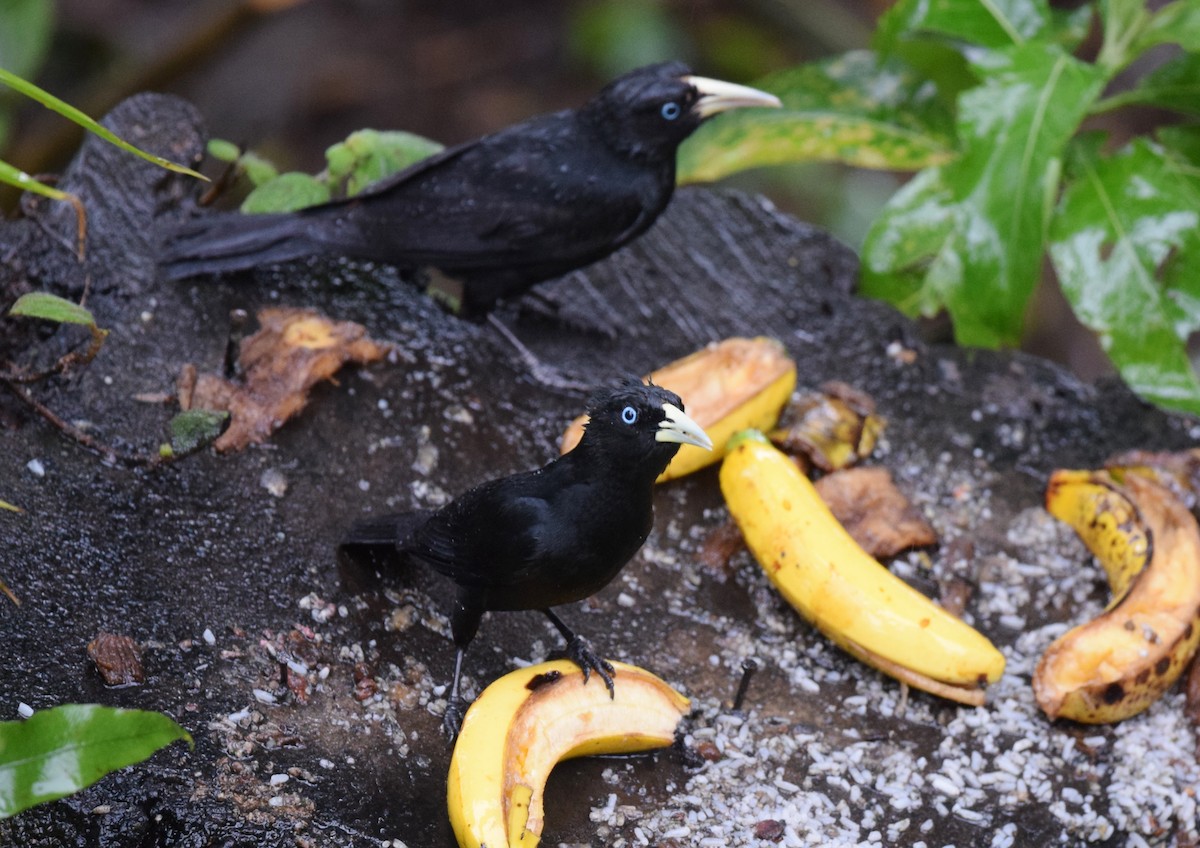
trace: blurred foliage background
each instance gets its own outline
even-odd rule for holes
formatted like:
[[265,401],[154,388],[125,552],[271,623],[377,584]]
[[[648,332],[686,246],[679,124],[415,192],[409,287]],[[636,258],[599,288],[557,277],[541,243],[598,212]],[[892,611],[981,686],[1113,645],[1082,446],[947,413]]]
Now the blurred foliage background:
[[[704,74],[746,83],[787,67],[869,45],[877,19],[891,4],[882,0],[527,0],[461,0],[452,3],[404,0],[0,0],[0,63],[97,117],[125,96],[144,89],[179,93],[197,105],[214,135],[250,147],[287,169],[320,171],[326,148],[360,128],[405,129],[451,145],[537,113],[579,104],[609,78],[629,68],[666,58],[682,58]],[[908,176],[827,164],[807,164],[743,172],[724,184],[766,193],[790,213],[826,228],[859,250],[873,217]],[[79,130],[37,106],[0,93],[0,157],[36,175],[60,170],[80,141]],[[1022,347],[1066,363],[1086,379],[1112,370],[1091,333],[1078,324],[1054,284],[1046,281],[1038,291]],[[1137,131],[1118,124],[1138,121],[1137,109],[1103,117],[1115,134]],[[946,321],[925,321],[930,338],[951,338]],[[11,209],[16,197],[0,193],[0,204]]]

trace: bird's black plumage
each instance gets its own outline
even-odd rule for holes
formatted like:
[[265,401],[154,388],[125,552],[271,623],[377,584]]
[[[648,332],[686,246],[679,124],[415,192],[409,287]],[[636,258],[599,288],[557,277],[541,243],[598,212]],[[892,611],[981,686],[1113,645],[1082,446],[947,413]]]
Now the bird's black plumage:
[[758,91],[692,76],[681,63],[665,63],[637,70],[617,79],[581,108],[544,115],[435,155],[349,199],[322,204],[294,213],[266,215],[212,214],[192,220],[167,237],[161,259],[168,278],[181,278],[240,270],[316,254],[341,255],[380,261],[406,268],[432,267],[463,282],[463,315],[484,314],[498,300],[605,257],[645,231],[666,207],[674,191],[676,147],[710,114],[745,105],[778,105],[778,101]]
[[449,579],[456,588],[450,623],[458,652],[451,704],[456,706],[461,656],[475,635],[483,612],[494,610],[543,610],[568,641],[568,654],[588,672],[595,669],[612,689],[610,669],[549,610],[554,606],[582,600],[607,585],[643,544],[653,525],[653,484],[683,443],[712,447],[701,429],[683,413],[680,398],[668,390],[633,380],[594,395],[584,436],[576,448],[539,469],[489,481],[470,490],[435,512],[418,512],[371,520],[352,529],[342,548],[358,556],[375,549],[398,553],[403,560],[424,565]]

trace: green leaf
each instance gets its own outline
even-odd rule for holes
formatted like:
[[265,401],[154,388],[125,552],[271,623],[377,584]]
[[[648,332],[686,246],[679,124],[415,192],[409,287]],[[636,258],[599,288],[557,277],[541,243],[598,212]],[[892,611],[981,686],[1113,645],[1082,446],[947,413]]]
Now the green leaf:
[[15,74],[25,77],[32,77],[41,65],[50,41],[54,19],[54,6],[50,0],[5,0],[0,5],[0,68],[5,68]]
[[688,45],[681,28],[673,19],[668,6],[658,0],[603,0],[575,5],[569,24],[569,46],[572,53],[586,61],[604,78],[611,78],[637,67],[661,60],[665,57],[682,56],[689,54]]
[[172,418],[169,425],[171,439],[170,448],[173,454],[187,454],[206,446],[220,436],[229,417],[229,412],[200,409],[194,409],[179,413]]
[[262,186],[280,176],[278,169],[273,163],[252,151],[244,151],[237,159],[238,163],[251,183],[256,187]]
[[1072,162],[1078,175],[1065,191],[1050,233],[1050,254],[1064,292],[1080,321],[1096,332],[1105,350],[1131,388],[1149,401],[1195,414],[1200,413],[1200,383],[1187,358],[1186,336],[1200,327],[1200,175],[1192,165],[1181,168],[1177,159],[1147,140],[1139,139],[1109,159],[1101,157],[1096,151],[1080,146]]
[[241,154],[239,147],[232,142],[224,139],[216,138],[210,138],[206,145],[206,150],[208,155],[221,162],[230,163],[236,162]]
[[60,323],[69,323],[95,327],[95,321],[91,312],[80,305],[52,294],[41,292],[32,292],[22,296],[10,307],[9,315],[39,318]]
[[0,67],[0,82],[38,102],[112,144],[126,151],[168,170],[189,175],[202,180],[209,181],[203,175],[191,169],[142,150],[120,138],[84,113],[33,84]]
[[873,41],[873,47],[885,54],[893,51],[901,41],[918,36],[932,36],[989,48],[999,48],[1018,45],[1043,36],[1053,23],[1047,0],[900,0],[881,17]]
[[1103,100],[1096,107],[1096,111],[1111,109],[1121,105],[1136,103],[1193,114],[1200,114],[1200,53],[1182,53],[1159,67],[1142,79],[1131,89]]
[[258,186],[248,194],[239,209],[245,213],[270,213],[294,211],[330,200],[330,192],[327,186],[315,177],[297,172],[286,172]]
[[1019,342],[1025,306],[1040,274],[1045,230],[1056,192],[1064,148],[1106,80],[1098,69],[1078,61],[1053,44],[1030,43],[1023,46],[983,53],[974,65],[984,83],[961,96],[958,129],[962,153],[956,161],[923,173],[895,195],[870,229],[863,250],[863,292],[888,299],[910,314],[931,314],[944,306],[952,314],[959,343],[986,347]]
[[12,816],[34,805],[64,797],[90,785],[113,771],[141,761],[172,742],[182,739],[193,745],[191,736],[168,716],[155,712],[119,709],[95,705],[68,704],[36,713],[24,721],[0,722],[0,818]]
[[838,57],[790,69],[760,81],[755,85],[780,97],[783,109],[737,110],[706,123],[682,146],[678,159],[678,178],[680,183],[713,180],[737,171],[765,165],[807,161],[839,161],[860,167],[913,170],[948,160],[952,155],[952,118],[936,98],[936,90],[897,61],[880,63],[873,53],[856,50]]
[[1176,0],[1160,9],[1150,17],[1133,49],[1134,56],[1154,44],[1165,43],[1175,43],[1181,45],[1187,51],[1200,52],[1200,0]]
[[381,131],[366,129],[354,132],[343,141],[332,146],[326,151],[328,180],[332,186],[344,186],[346,195],[357,194],[368,186],[442,150],[443,146],[439,143],[415,134],[401,131]]
[[1156,138],[1165,151],[1176,160],[1176,166],[1182,170],[1190,170],[1193,176],[1200,176],[1200,125],[1174,125],[1176,126],[1160,127],[1156,132]]

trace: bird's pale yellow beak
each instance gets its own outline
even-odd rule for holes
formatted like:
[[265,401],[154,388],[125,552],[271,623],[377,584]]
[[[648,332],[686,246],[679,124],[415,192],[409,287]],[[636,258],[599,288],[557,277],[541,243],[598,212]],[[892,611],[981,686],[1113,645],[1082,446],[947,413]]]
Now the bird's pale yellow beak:
[[689,75],[681,79],[694,87],[702,95],[692,109],[703,119],[727,110],[749,107],[763,107],[778,108],[782,106],[778,97],[753,88],[723,81],[699,76]]
[[706,450],[712,450],[713,444],[703,429],[679,408],[670,403],[664,403],[662,407],[666,416],[659,424],[659,428],[655,436],[656,441],[677,443],[696,446]]

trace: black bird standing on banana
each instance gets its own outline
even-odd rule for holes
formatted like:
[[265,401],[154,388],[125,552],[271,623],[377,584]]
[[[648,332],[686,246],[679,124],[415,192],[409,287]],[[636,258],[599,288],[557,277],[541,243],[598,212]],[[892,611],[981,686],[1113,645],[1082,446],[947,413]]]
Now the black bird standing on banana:
[[486,315],[498,300],[522,293],[535,284],[598,261],[644,233],[669,204],[676,182],[676,149],[704,120],[727,109],[781,105],[777,97],[751,88],[693,75],[682,63],[664,63],[638,69],[616,79],[580,108],[540,116],[432,156],[348,199],[329,202],[294,213],[258,215],[210,214],[192,220],[167,238],[161,262],[172,279],[237,271],[312,255],[344,256],[383,262],[405,269],[433,268],[462,283],[461,316],[476,318]]
[[539,469],[485,482],[436,511],[418,511],[368,520],[352,529],[341,548],[353,558],[416,563],[444,575],[455,587],[450,619],[456,652],[454,676],[444,726],[451,738],[456,735],[463,713],[459,689],[463,658],[485,611],[541,610],[566,640],[568,656],[583,669],[585,684],[594,669],[613,694],[612,666],[599,656],[550,609],[581,600],[604,588],[641,547],[653,526],[653,486],[683,443],[711,450],[713,442],[685,412],[679,396],[665,389],[630,378],[618,387],[597,391],[588,406],[589,422],[577,447]]

